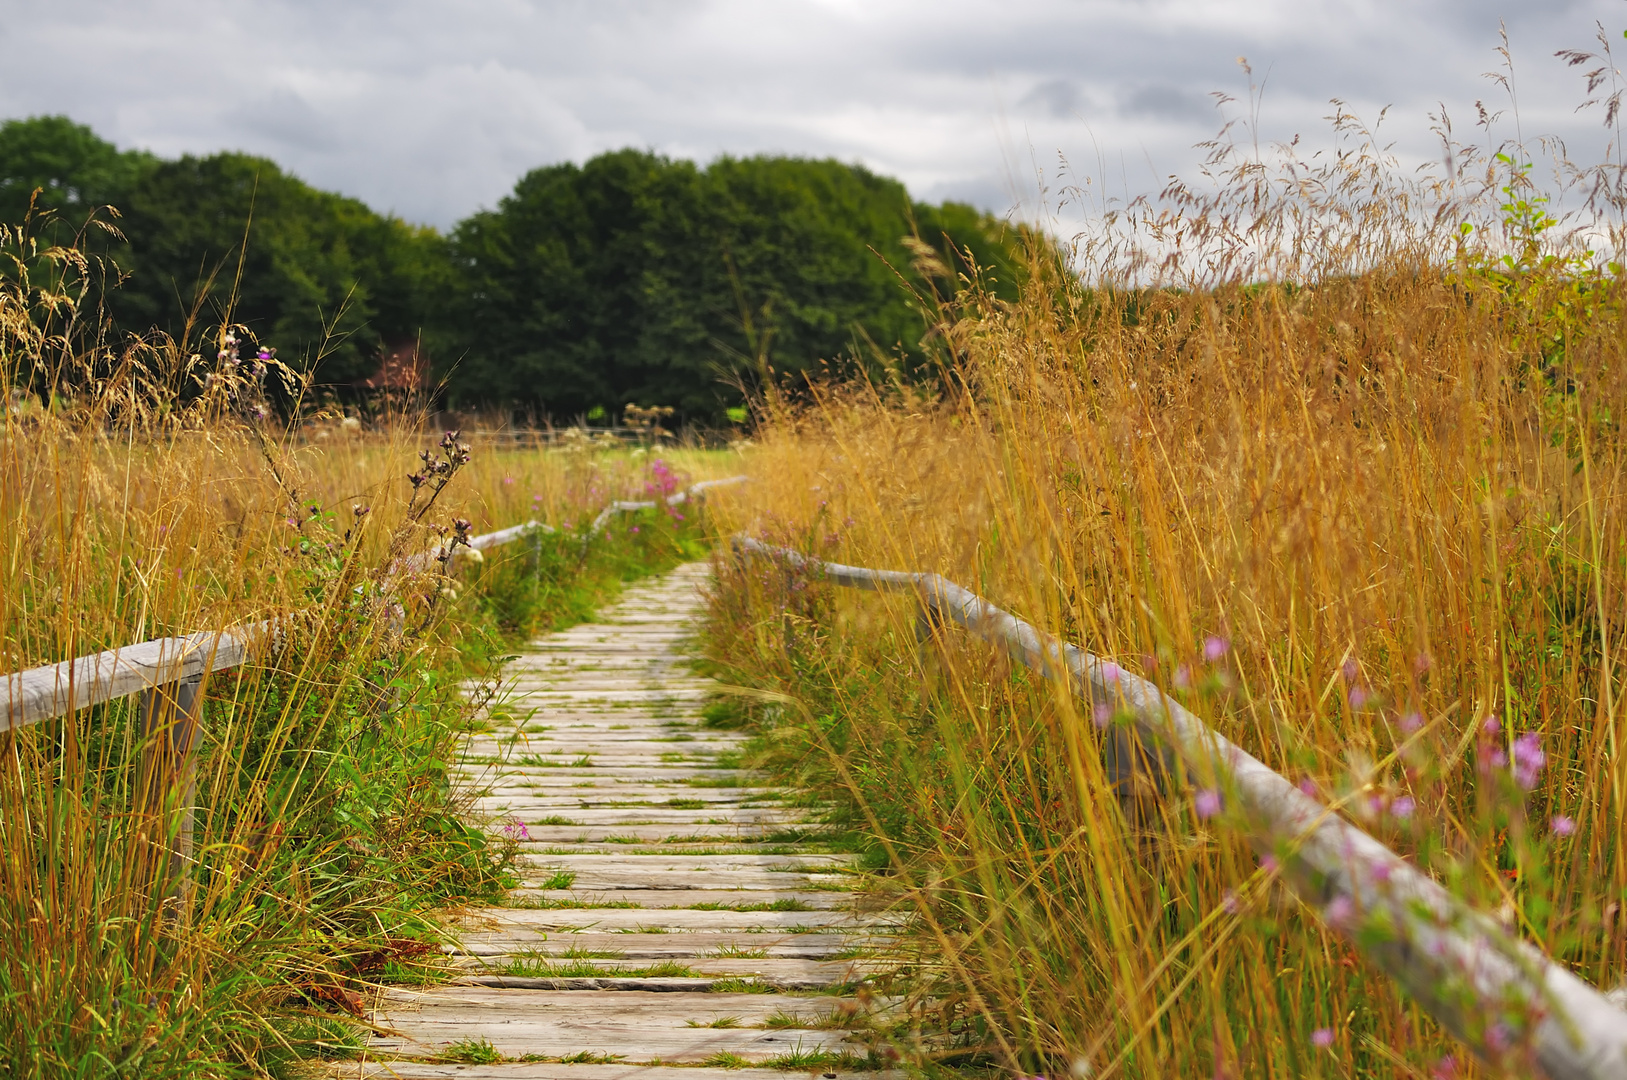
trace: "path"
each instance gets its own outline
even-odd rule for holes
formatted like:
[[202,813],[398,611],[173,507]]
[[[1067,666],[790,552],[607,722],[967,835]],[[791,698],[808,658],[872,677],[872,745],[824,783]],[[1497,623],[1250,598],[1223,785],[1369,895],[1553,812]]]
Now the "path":
[[372,1020],[395,1035],[374,1037],[366,1063],[346,1063],[336,1071],[347,1076],[697,1080],[779,1077],[760,1066],[834,1075],[848,1071],[841,1055],[863,1056],[865,1048],[847,1039],[858,1002],[846,993],[863,974],[853,960],[876,923],[851,912],[846,857],[825,853],[807,838],[810,814],[738,767],[743,735],[706,726],[700,713],[712,690],[686,662],[708,568],[696,563],[634,589],[597,621],[539,639],[507,669],[514,688],[493,718],[495,730],[470,739],[459,768],[482,795],[475,807],[525,836],[521,887],[502,906],[470,914],[456,961],[472,973],[449,986],[387,990]]

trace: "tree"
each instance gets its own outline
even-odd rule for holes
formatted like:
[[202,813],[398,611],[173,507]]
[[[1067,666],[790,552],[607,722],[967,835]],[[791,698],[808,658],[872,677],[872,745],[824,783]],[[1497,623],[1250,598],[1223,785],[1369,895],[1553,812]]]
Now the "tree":
[[125,329],[155,327],[178,339],[229,322],[240,323],[298,367],[315,368],[321,382],[352,383],[374,369],[383,339],[416,335],[435,284],[446,278],[445,255],[439,235],[375,213],[362,202],[314,189],[263,158],[229,153],[164,162],[146,172],[125,197],[124,230],[130,243],[119,259],[131,277],[110,299],[110,309]]
[[123,152],[99,137],[88,127],[74,123],[66,116],[40,116],[0,123],[0,221],[14,225],[22,222],[29,210],[31,196],[39,188],[36,209],[54,211],[62,225],[77,230],[93,210],[117,201],[140,175],[158,163],[156,157],[146,152]]
[[[527,173],[498,207],[462,222],[451,238],[460,300],[440,327],[437,343],[455,401],[524,404],[566,417],[598,406],[614,411],[629,402],[676,405],[687,419],[717,419],[739,395],[730,382],[760,378],[759,359],[767,357],[778,371],[803,371],[824,360],[856,364],[920,362],[923,324],[913,291],[927,289],[909,241],[938,248],[942,265],[960,265],[959,245],[970,244],[978,264],[995,257],[1014,286],[1013,233],[969,207],[913,205],[901,183],[848,164],[783,157],[721,158],[705,169],[645,152],[626,150]],[[920,241],[913,239],[919,220],[928,226]]]

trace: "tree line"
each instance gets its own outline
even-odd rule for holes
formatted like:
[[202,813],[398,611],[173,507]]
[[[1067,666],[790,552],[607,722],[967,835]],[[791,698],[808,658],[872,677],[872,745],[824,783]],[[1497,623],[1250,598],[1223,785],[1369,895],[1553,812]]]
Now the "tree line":
[[0,124],[0,221],[19,225],[34,207],[33,228],[64,234],[100,211],[119,231],[84,233],[121,270],[122,282],[105,293],[104,306],[118,334],[206,338],[229,317],[336,394],[354,393],[393,348],[418,347],[453,407],[496,405],[560,419],[617,414],[626,403],[672,405],[689,422],[716,422],[769,372],[799,372],[823,363],[913,369],[924,361],[921,297],[940,293],[975,266],[996,294],[1014,296],[1024,248],[1036,238],[964,204],[913,202],[901,183],[852,164],[788,157],[721,158],[704,167],[632,148],[530,171],[493,209],[480,210],[445,233],[376,212],[359,200],[314,188],[265,158],[230,152],[166,160],[142,151],[121,151],[89,128],[57,115]]

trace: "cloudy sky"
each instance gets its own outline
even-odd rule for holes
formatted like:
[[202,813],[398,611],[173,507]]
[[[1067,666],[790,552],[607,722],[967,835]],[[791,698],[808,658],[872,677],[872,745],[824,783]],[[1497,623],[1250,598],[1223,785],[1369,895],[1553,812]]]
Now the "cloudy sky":
[[1583,158],[1603,144],[1596,114],[1575,116],[1583,80],[1552,57],[1559,47],[1594,48],[1595,22],[1601,22],[1627,62],[1627,3],[1612,0],[734,0],[0,0],[0,118],[64,112],[119,144],[168,155],[236,148],[270,156],[305,179],[417,221],[443,226],[500,198],[526,169],[631,145],[704,161],[721,154],[788,153],[854,160],[903,179],[918,198],[965,198],[997,212],[1036,217],[1036,177],[1056,187],[1059,163],[1118,194],[1156,190],[1169,173],[1189,173],[1200,156],[1191,148],[1244,106],[1216,106],[1213,91],[1248,98],[1242,55],[1264,83],[1259,113],[1262,138],[1326,141],[1330,97],[1368,118],[1393,105],[1383,129],[1409,159],[1437,155],[1427,116],[1443,102],[1470,139],[1477,98],[1504,109],[1507,96],[1481,74],[1495,67],[1500,18],[1512,43],[1523,134],[1560,133]]

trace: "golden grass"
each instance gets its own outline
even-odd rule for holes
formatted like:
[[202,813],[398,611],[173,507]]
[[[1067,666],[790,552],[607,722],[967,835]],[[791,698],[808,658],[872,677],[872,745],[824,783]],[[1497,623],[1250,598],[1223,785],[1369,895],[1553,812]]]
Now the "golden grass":
[[[1254,172],[1157,235],[1083,244],[1084,285],[1040,264],[1016,307],[970,297],[936,326],[947,369],[941,393],[817,384],[761,434],[753,494],[728,527],[848,564],[940,572],[1052,632],[1147,675],[1267,764],[1330,801],[1598,986],[1627,978],[1627,739],[1620,697],[1626,615],[1627,339],[1620,274],[1553,251],[1548,237],[1512,222],[1507,246],[1455,228],[1486,208],[1457,196],[1435,220],[1411,213],[1416,188],[1362,159],[1346,167],[1376,182],[1358,197],[1332,183],[1247,201]],[[778,569],[727,572],[710,639],[717,658],[736,678],[790,698],[770,723],[768,761],[849,793],[852,821],[876,840],[922,927],[907,943],[928,1057],[964,1054],[1045,1076],[1421,1076],[1525,1070],[1518,1047],[1499,1065],[1479,1066],[1268,879],[1230,820],[1201,820],[1183,796],[1147,834],[1130,824],[1104,783],[1094,718],[969,640],[917,649],[909,603],[829,590]],[[1114,271],[1160,264],[1183,288],[1115,287]],[[1538,737],[1546,760],[1525,791],[1504,759],[1534,761],[1524,734]],[[1288,280],[1247,282],[1232,271],[1270,265]],[[1417,751],[1396,749],[1421,724]]]

